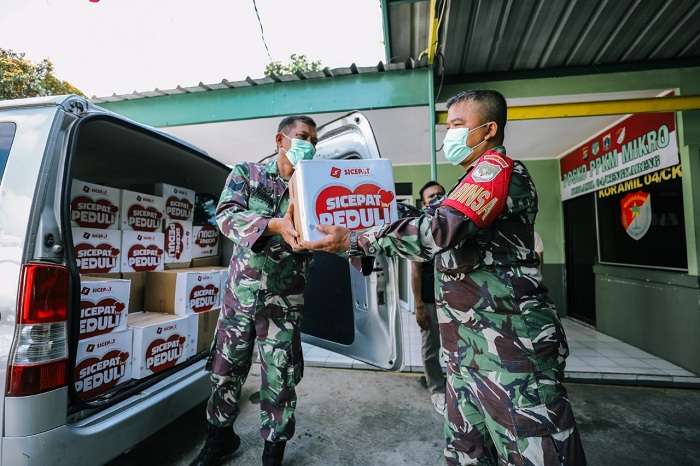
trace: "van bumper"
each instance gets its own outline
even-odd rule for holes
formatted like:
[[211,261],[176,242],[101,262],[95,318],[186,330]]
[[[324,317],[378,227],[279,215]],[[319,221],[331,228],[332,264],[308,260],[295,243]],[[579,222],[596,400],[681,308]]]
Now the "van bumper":
[[205,360],[186,368],[120,403],[84,419],[38,434],[20,437],[3,437],[0,465],[18,465],[37,466],[73,464],[78,465],[94,465],[103,464],[115,458],[206,399],[211,393],[209,373],[204,370]]

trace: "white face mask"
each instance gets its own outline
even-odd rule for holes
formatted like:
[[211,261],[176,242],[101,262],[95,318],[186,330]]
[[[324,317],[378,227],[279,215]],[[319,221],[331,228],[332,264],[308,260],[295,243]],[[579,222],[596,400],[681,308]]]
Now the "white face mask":
[[458,165],[466,159],[473,151],[477,147],[487,141],[484,139],[483,141],[472,147],[467,146],[466,142],[467,140],[468,134],[475,130],[487,125],[489,123],[485,123],[471,130],[468,128],[449,128],[443,142],[443,149],[446,159],[454,165]]

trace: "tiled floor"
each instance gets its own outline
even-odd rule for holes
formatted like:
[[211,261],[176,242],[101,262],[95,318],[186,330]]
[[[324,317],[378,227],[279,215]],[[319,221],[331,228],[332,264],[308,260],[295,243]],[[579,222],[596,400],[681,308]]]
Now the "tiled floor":
[[[564,318],[563,322],[570,348],[570,354],[567,360],[566,377],[573,380],[644,384],[658,383],[700,385],[700,377],[673,364],[607,335],[600,333],[593,328],[574,320]],[[402,312],[402,318],[404,353],[404,372],[422,373],[421,343],[420,332],[413,314]],[[351,368],[376,370],[374,367],[341,355],[304,343],[304,353],[305,363],[310,366],[344,368]]]

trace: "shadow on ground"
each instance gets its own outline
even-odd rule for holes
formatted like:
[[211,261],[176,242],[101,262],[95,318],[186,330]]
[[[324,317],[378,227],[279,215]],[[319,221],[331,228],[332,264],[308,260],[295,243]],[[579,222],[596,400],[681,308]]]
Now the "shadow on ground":
[[[297,427],[296,435],[287,445],[284,466],[388,465],[432,466],[445,464],[442,458],[442,418],[434,412],[427,390],[420,385],[418,375],[337,369],[307,368],[298,390]],[[590,465],[681,465],[700,464],[700,391],[672,389],[626,387],[567,383]],[[150,437],[129,452],[110,462],[108,466],[159,465],[187,466],[204,443],[206,433],[203,403]],[[258,433],[259,417],[257,394],[260,379],[259,368],[255,366],[243,390],[241,415],[236,423],[236,431],[242,438],[241,448],[221,465],[259,465],[263,442]]]

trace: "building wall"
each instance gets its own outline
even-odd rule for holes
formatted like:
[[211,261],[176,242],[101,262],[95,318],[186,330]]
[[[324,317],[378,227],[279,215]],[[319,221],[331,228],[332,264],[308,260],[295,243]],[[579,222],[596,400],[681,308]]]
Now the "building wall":
[[698,277],[679,273],[610,266],[596,266],[596,321],[597,329],[682,367],[695,373],[700,373],[700,339],[697,334],[700,329],[700,313],[698,309],[700,290],[698,286]]

